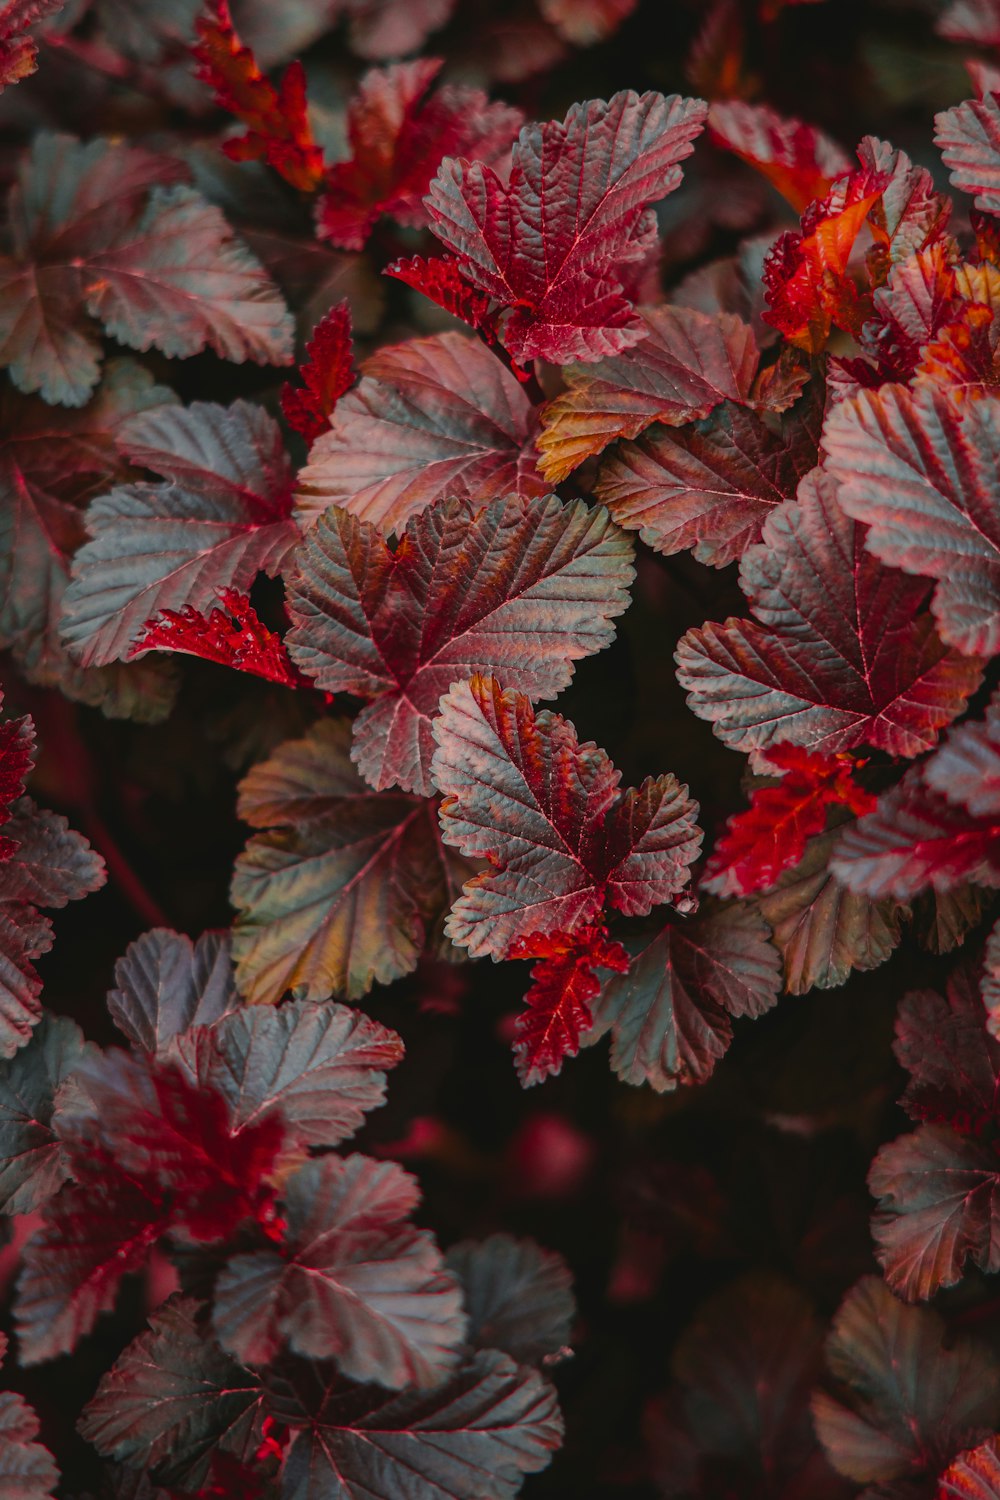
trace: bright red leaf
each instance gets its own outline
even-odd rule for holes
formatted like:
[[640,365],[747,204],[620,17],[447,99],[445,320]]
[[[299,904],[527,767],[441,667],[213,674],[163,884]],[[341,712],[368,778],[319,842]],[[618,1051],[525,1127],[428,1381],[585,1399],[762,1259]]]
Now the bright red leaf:
[[473,158],[490,168],[500,167],[524,118],[519,110],[500,103],[491,104],[480,90],[449,84],[429,93],[442,65],[439,59],[423,59],[371,71],[363,78],[348,109],[347,127],[351,158],[329,167],[317,211],[318,234],[340,248],[361,250],[379,219],[385,215],[408,227],[422,227],[429,220],[422,200],[443,157]]
[[130,657],[152,650],[188,654],[289,687],[303,686],[303,680],[290,660],[281,637],[263,625],[246,595],[227,587],[219,593],[221,606],[206,614],[189,606],[181,611],[163,610],[156,618],[149,620],[128,651]]
[[754,167],[788,200],[798,214],[812,202],[826,198],[834,180],[851,170],[851,160],[838,144],[818,128],[793,118],[783,117],[766,104],[751,104],[736,100],[712,104],[709,115],[709,135],[715,144],[733,153]]
[[39,21],[56,14],[64,7],[66,0],[7,0],[0,11],[0,90],[29,76],[37,70],[37,45],[29,30]]
[[[648,206],[673,190],[681,180],[680,166],[704,124],[707,107],[699,101],[623,91],[610,100],[574,105],[563,121],[525,127],[515,144],[509,185],[487,164],[446,159],[432,183],[426,202],[434,233],[457,258],[462,275],[508,313],[501,329],[504,344],[519,365],[541,357],[557,362],[600,359],[637,343],[645,331],[622,287],[622,272],[648,256],[656,227]],[[536,254],[539,233],[547,246],[543,260]]]
[[407,284],[474,329],[481,332],[488,342],[495,343],[495,336],[488,322],[491,305],[490,297],[469,284],[462,275],[454,258],[446,255],[427,258],[418,255],[407,259],[401,259],[385,267],[384,273]]
[[299,387],[287,384],[282,388],[281,401],[284,418],[311,445],[320,434],[329,430],[331,417],[338,401],[355,381],[350,303],[346,298],[330,309],[317,325],[306,347],[306,359],[298,370],[303,384]]
[[305,73],[300,61],[290,64],[277,88],[262,74],[251,49],[243,44],[234,29],[227,0],[207,0],[207,12],[196,20],[197,42],[193,49],[198,78],[214,91],[216,103],[248,127],[246,134],[225,140],[223,148],[232,161],[264,160],[294,187],[309,193],[319,186],[324,170],[323,152],[313,137],[308,117]]
[[1000,1444],[996,1438],[991,1438],[980,1445],[959,1455],[949,1466],[938,1482],[937,1500],[996,1500],[1000,1495]]
[[601,982],[595,970],[627,971],[630,957],[620,943],[609,940],[605,927],[592,926],[569,933],[532,934],[515,942],[507,955],[512,959],[537,959],[531,971],[532,983],[525,997],[526,1010],[518,1015],[515,1027],[514,1056],[520,1082],[526,1087],[560,1072],[563,1060],[579,1053],[581,1036],[592,1028],[591,1003],[600,992]]

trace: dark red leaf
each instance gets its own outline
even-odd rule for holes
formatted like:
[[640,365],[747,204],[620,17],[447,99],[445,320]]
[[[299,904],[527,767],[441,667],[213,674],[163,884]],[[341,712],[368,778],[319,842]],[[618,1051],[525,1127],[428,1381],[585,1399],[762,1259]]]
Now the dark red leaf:
[[[540,357],[559,363],[600,359],[637,343],[645,331],[622,287],[622,272],[648,255],[656,228],[648,207],[680,184],[681,167],[704,123],[707,105],[675,96],[621,92],[610,100],[574,105],[563,121],[525,127],[515,145],[509,186],[487,165],[446,159],[432,183],[426,202],[433,230],[458,260],[462,275],[508,313],[501,334],[507,348],[519,365]],[[541,261],[536,253],[539,233],[544,239],[547,253]]]
[[590,511],[582,502],[532,501],[513,495],[478,510],[463,500],[446,500],[410,519],[393,552],[373,526],[334,506],[308,534],[288,586],[292,626],[287,642],[296,665],[323,690],[350,692],[371,701],[354,722],[351,757],[372,786],[432,793],[433,722],[441,696],[455,680],[492,671],[533,699],[555,696],[569,682],[574,661],[602,649],[613,636],[612,618],[626,609],[633,572],[630,542],[598,511]]
[[514,941],[507,955],[511,959],[538,959],[531,971],[532,983],[524,999],[527,1010],[520,1013],[515,1024],[514,1057],[519,1078],[524,1088],[560,1072],[564,1059],[578,1055],[582,1036],[592,1028],[593,1020],[590,1003],[599,993],[602,985],[595,970],[628,971],[630,957],[620,943],[609,940],[605,927],[593,926],[566,933],[532,934]]
[[69,1160],[51,1124],[59,1085],[78,1067],[89,1050],[77,1025],[67,1018],[44,1015],[28,1043],[9,1060],[0,1063],[0,1211],[6,1214],[24,1214],[36,1210],[57,1191],[70,1172]]
[[290,688],[308,685],[290,660],[283,639],[262,624],[247,596],[232,588],[219,590],[220,608],[215,608],[207,615],[189,606],[180,611],[167,609],[147,622],[129,649],[129,658],[151,651],[186,653]]
[[20,1395],[4,1391],[0,1396],[0,1483],[11,1500],[53,1500],[60,1476],[55,1460],[47,1448],[35,1441],[41,1427],[33,1410]]
[[600,921],[605,905],[635,916],[679,895],[689,882],[689,867],[698,854],[702,835],[696,824],[697,806],[672,774],[647,779],[639,789],[619,790],[620,773],[593,743],[580,744],[571,723],[547,710],[536,714],[525,695],[503,691],[495,679],[478,677],[450,688],[433,729],[438,745],[431,772],[436,784],[445,795],[440,812],[443,837],[469,857],[486,857],[489,870],[468,880],[446,923],[446,934],[474,955],[507,956],[517,940],[559,932],[573,934]]
[[383,214],[410,228],[426,225],[429,215],[422,201],[443,157],[475,158],[490,169],[501,166],[524,119],[520,111],[501,103],[491,104],[481,90],[450,84],[429,93],[442,65],[438,59],[424,59],[366,73],[348,109],[347,128],[352,157],[329,168],[317,213],[318,234],[340,248],[360,250]]
[[834,180],[851,170],[850,159],[838,144],[818,128],[796,119],[783,117],[766,104],[749,104],[739,100],[712,104],[709,116],[709,133],[713,143],[732,152],[757,169],[788,201],[799,214],[812,202],[826,198]]
[[994,215],[1000,208],[1000,104],[991,92],[983,99],[967,100],[951,109],[938,114],[935,119],[935,139],[955,187],[973,195],[976,208]]
[[498,1349],[520,1363],[545,1366],[566,1353],[576,1312],[569,1269],[559,1254],[539,1248],[532,1240],[516,1239],[506,1234],[495,1234],[482,1241],[464,1241],[450,1248],[445,1261],[461,1282],[469,1324],[467,1339],[475,1349]]
[[195,1026],[212,1024],[236,1008],[238,1001],[233,980],[229,936],[223,933],[205,933],[194,943],[183,934],[157,928],[144,934],[131,944],[114,968],[114,988],[108,993],[107,1002],[112,1019],[133,1046],[153,1055],[164,1051],[173,1038]]
[[286,420],[311,445],[320,434],[329,430],[331,417],[338,401],[355,381],[350,304],[346,298],[330,309],[318,323],[306,348],[306,359],[299,368],[302,386],[284,385],[281,395],[282,410]]

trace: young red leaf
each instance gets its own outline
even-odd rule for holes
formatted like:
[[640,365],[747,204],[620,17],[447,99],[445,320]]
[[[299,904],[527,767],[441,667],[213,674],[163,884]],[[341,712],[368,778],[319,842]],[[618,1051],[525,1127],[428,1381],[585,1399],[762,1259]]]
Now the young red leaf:
[[540,0],[540,13],[565,40],[577,46],[591,46],[613,34],[627,17],[635,10],[638,0]]
[[415,1182],[397,1165],[357,1155],[342,1159],[330,1156],[307,1164],[289,1180],[282,1193],[285,1225],[281,1247],[233,1257],[217,1280],[213,1324],[222,1346],[250,1365],[268,1364],[284,1343],[303,1356],[333,1360],[346,1376],[391,1387],[434,1388],[456,1366],[466,1327],[459,1284],[445,1268],[431,1235],[405,1223],[419,1195]]
[[591,511],[580,501],[565,505],[554,496],[535,502],[512,494],[477,510],[464,499],[446,500],[410,519],[393,552],[373,526],[334,506],[308,534],[289,581],[290,649],[295,664],[323,690],[350,692],[373,701],[355,720],[351,756],[367,780],[378,790],[394,786],[431,794],[432,722],[442,695],[456,679],[492,672],[533,699],[556,696],[570,681],[574,661],[602,649],[613,636],[612,618],[625,610],[633,574],[631,543],[600,511]]
[[388,533],[401,530],[410,517],[443,498],[471,498],[479,505],[514,492],[534,499],[550,489],[536,469],[534,408],[515,377],[480,343],[453,332],[383,348],[363,364],[361,381],[339,401],[329,432],[318,438],[298,479],[297,510],[303,526],[308,526],[333,503]]
[[706,866],[702,886],[720,895],[747,895],[771,886],[783,871],[801,861],[809,837],[825,829],[829,807],[842,806],[859,816],[876,806],[876,798],[852,780],[853,761],[846,755],[829,756],[810,752],[792,744],[779,742],[767,750],[768,764],[782,773],[779,784],[755,789],[748,809],[731,817]]
[[980,661],[945,647],[922,608],[927,586],[880,565],[864,547],[866,532],[847,517],[835,482],[818,470],[799,485],[798,500],[775,509],[765,522],[761,544],[750,549],[741,562],[740,581],[757,618],[754,622],[737,619],[688,631],[677,648],[678,677],[693,712],[713,723],[714,731],[726,744],[746,752],[763,752],[780,740],[829,754],[868,744],[894,755],[914,756],[934,745],[940,729],[959,713],[981,680]]
[[219,590],[220,608],[215,608],[207,615],[189,606],[180,611],[165,609],[155,618],[148,621],[129,649],[129,658],[151,651],[186,653],[290,688],[307,685],[290,660],[283,639],[262,624],[247,596],[232,588]]
[[429,217],[422,201],[443,157],[474,158],[492,168],[501,167],[524,118],[519,110],[500,103],[491,104],[481,90],[449,84],[429,93],[443,63],[436,59],[422,59],[366,73],[348,108],[347,131],[352,157],[329,168],[317,213],[318,235],[342,249],[360,250],[383,214],[410,228],[426,225]]
[[0,10],[0,91],[34,73],[37,68],[37,45],[29,30],[35,23],[58,13],[64,6],[67,0],[7,0]]
[[199,1306],[189,1298],[174,1297],[151,1315],[148,1331],[135,1339],[101,1380],[96,1393],[87,1404],[79,1424],[80,1433],[103,1454],[152,1470],[166,1482],[183,1480],[196,1485],[207,1475],[210,1454],[220,1450],[249,1458],[260,1443],[262,1392],[259,1378],[244,1370],[220,1350],[199,1318]]
[[375,793],[365,786],[349,759],[350,723],[322,720],[306,739],[285,743],[270,760],[255,767],[240,786],[239,815],[261,830],[237,859],[231,895],[239,914],[233,932],[239,989],[253,1003],[276,1003],[288,989],[305,998],[360,997],[375,981],[386,983],[415,968],[429,929],[449,899],[452,884],[431,801],[398,793]]
[[812,1400],[817,1433],[835,1469],[859,1483],[880,1483],[899,1478],[934,1480],[959,1448],[988,1435],[1000,1417],[1000,1370],[987,1349],[967,1338],[948,1339],[943,1320],[931,1310],[908,1307],[896,1299],[876,1277],[866,1277],[851,1290],[838,1311],[826,1345],[826,1359],[832,1375],[844,1389],[843,1400],[819,1391]]
[[277,1418],[300,1430],[287,1454],[282,1474],[286,1495],[303,1497],[311,1490],[359,1498],[378,1489],[421,1500],[515,1500],[524,1475],[545,1468],[563,1435],[555,1389],[536,1371],[515,1365],[507,1356],[491,1349],[476,1356],[461,1372],[431,1392],[387,1396],[373,1386],[350,1390],[318,1369],[290,1382],[286,1399],[272,1402]]
[[198,40],[193,49],[197,78],[214,91],[216,103],[248,127],[246,134],[225,140],[223,149],[232,160],[263,160],[296,188],[309,193],[319,186],[324,170],[323,152],[313,138],[308,118],[305,74],[300,61],[291,63],[277,88],[262,74],[252,51],[242,44],[233,27],[227,0],[207,0],[207,10],[194,23]]
[[40,1428],[37,1416],[21,1395],[4,1391],[0,1396],[0,1483],[11,1500],[53,1500],[60,1476],[54,1457],[46,1447],[36,1441]]
[[594,492],[621,527],[638,531],[644,543],[667,556],[689,548],[698,562],[720,568],[738,559],[760,539],[766,518],[784,501],[794,499],[800,481],[814,466],[817,458],[815,436],[791,413],[779,435],[753,412],[726,401],[703,421],[674,431],[656,429],[633,443],[622,443],[601,465]]
[[404,282],[474,329],[481,330],[489,343],[495,343],[495,336],[488,324],[491,302],[487,295],[469,284],[462,275],[454,258],[450,256],[431,257],[427,259],[418,255],[407,259],[400,259],[384,268],[384,274]]
[[284,385],[281,395],[282,411],[287,422],[311,444],[330,427],[330,419],[339,399],[355,381],[350,303],[346,298],[331,308],[318,323],[306,348],[306,359],[299,368],[302,386]]
[[[540,357],[557,363],[600,359],[637,343],[645,331],[622,287],[623,270],[647,257],[656,228],[648,206],[673,190],[681,180],[680,166],[704,124],[707,108],[701,101],[626,91],[609,100],[573,105],[564,121],[524,127],[513,150],[513,163],[508,186],[489,165],[446,159],[432,183],[426,201],[433,231],[458,260],[462,275],[508,312],[502,330],[503,343],[519,365]],[[540,236],[547,250],[542,260],[536,251]]]
[[569,388],[543,408],[538,442],[540,471],[555,483],[619,438],[635,438],[655,421],[675,427],[705,417],[723,401],[748,403],[761,356],[751,328],[731,314],[712,316],[684,306],[666,306],[643,314],[644,336],[635,347],[595,364],[569,367],[565,373]]
[[910,573],[939,580],[931,606],[943,638],[964,652],[990,654],[1000,649],[1000,488],[995,461],[1000,421],[1000,400],[989,397],[965,403],[953,393],[925,387],[911,393],[899,386],[886,386],[875,392],[862,390],[854,400],[840,403],[829,416],[823,440],[830,471],[841,480],[840,500],[847,513],[870,526],[865,545],[879,560]]
[[503,691],[495,679],[476,676],[468,683],[455,684],[444,698],[433,730],[438,744],[432,767],[433,780],[445,796],[440,811],[443,838],[468,857],[486,857],[490,868],[468,880],[445,925],[447,936],[474,955],[507,956],[517,940],[558,932],[573,934],[599,921],[605,906],[638,916],[679,895],[690,881],[689,866],[698,855],[702,835],[696,824],[697,806],[672,774],[647,779],[639,789],[619,790],[620,773],[593,743],[580,744],[571,723],[547,710],[536,714],[525,695]]
[[611,1031],[611,1064],[619,1079],[634,1085],[648,1083],[659,1093],[708,1079],[732,1039],[732,1017],[760,1015],[776,1002],[780,985],[780,956],[768,940],[769,928],[750,905],[707,910],[689,919],[672,921],[633,959],[627,973],[607,979],[593,1007],[593,1029],[584,1044],[590,1045]]
[[239,400],[228,408],[199,401],[188,408],[167,407],[129,420],[119,438],[133,462],[160,474],[165,482],[121,486],[91,502],[85,521],[91,539],[77,552],[64,604],[63,635],[84,666],[126,658],[149,620],[165,610],[205,610],[215,605],[223,588],[246,594],[259,570],[277,574],[299,534],[291,517],[291,473],[276,422],[260,408]]
[[239,1002],[233,982],[229,934],[206,932],[194,943],[184,935],[163,928],[147,932],[130,945],[113,970],[115,987],[108,993],[107,1004],[112,1020],[133,1046],[153,1055],[163,1052],[171,1040],[192,1027],[211,1024],[237,1008]]
[[25,1214],[36,1210],[57,1191],[70,1172],[69,1160],[51,1124],[56,1094],[61,1084],[79,1066],[89,1049],[77,1025],[68,1018],[44,1015],[28,1043],[9,1060],[0,1063],[0,1210],[5,1214]]
[[47,401],[83,406],[99,377],[102,347],[91,318],[111,337],[141,351],[154,347],[171,357],[190,356],[209,346],[223,357],[237,362],[290,363],[292,351],[292,320],[271,279],[233,235],[221,212],[191,188],[175,183],[186,174],[178,160],[98,139],[85,146],[69,137],[42,134],[22,161],[9,200],[9,214],[17,229],[6,256],[0,256],[0,361],[21,391],[40,391]]
[[826,198],[835,179],[851,171],[852,163],[842,148],[819,128],[795,119],[781,116],[768,105],[732,100],[712,103],[708,122],[709,134],[713,143],[733,153],[759,171],[787,200],[797,213],[802,213],[811,202]]
[[939,1480],[936,1500],[996,1500],[1000,1493],[1000,1445],[996,1438],[990,1438],[979,1446],[960,1455],[952,1462]]
[[404,1047],[398,1035],[358,1011],[326,1001],[289,1001],[277,1009],[243,1006],[223,1016],[213,1025],[198,1025],[177,1038],[169,1052],[195,1086],[220,1096],[228,1105],[230,1130],[237,1133],[265,1122],[280,1121],[285,1135],[279,1158],[301,1156],[311,1147],[332,1147],[351,1136],[362,1124],[367,1113],[385,1103],[386,1072],[401,1061]]
[[476,1349],[498,1349],[520,1363],[544,1366],[567,1352],[576,1311],[571,1274],[562,1257],[527,1240],[500,1233],[481,1241],[464,1241],[450,1248],[445,1262],[461,1282],[468,1321],[467,1340]]
[[559,1072],[565,1058],[578,1055],[582,1036],[590,1030],[593,1022],[590,1003],[599,993],[602,985],[595,970],[628,971],[629,955],[619,942],[609,941],[605,927],[591,925],[570,933],[531,934],[512,943],[507,956],[512,959],[537,959],[531,971],[532,983],[525,997],[526,1010],[519,1014],[515,1024],[514,1057],[519,1079],[525,1088]]

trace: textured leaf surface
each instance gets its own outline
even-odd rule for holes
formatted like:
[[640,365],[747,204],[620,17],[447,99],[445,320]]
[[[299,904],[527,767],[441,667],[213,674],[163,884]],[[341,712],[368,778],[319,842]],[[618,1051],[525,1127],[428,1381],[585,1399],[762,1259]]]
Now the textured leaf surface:
[[360,383],[340,400],[329,431],[318,438],[298,479],[297,510],[304,526],[315,520],[330,504],[337,504],[388,533],[401,530],[410,517],[442,498],[471,498],[479,505],[514,492],[530,498],[545,494],[548,488],[537,471],[534,444],[535,413],[520,384],[489,350],[455,332],[386,347],[364,363]]
[[576,1312],[570,1271],[559,1254],[542,1249],[532,1241],[497,1233],[482,1241],[463,1241],[447,1252],[446,1263],[461,1282],[469,1325],[467,1338],[475,1348],[500,1350],[520,1363],[538,1365],[566,1350]]
[[783,195],[797,212],[801,213],[810,203],[827,195],[834,179],[851,170],[851,162],[839,145],[818,128],[793,118],[782,117],[767,104],[751,104],[735,99],[713,103],[709,116],[709,133],[712,141],[752,165]]
[[207,932],[193,942],[187,936],[165,929],[154,929],[137,938],[114,967],[114,987],[108,994],[107,1003],[112,1019],[131,1044],[153,1055],[164,1050],[171,1039],[192,1026],[210,1024],[235,1008],[238,1002],[233,979],[228,934]]
[[[39,1422],[34,1412],[21,1395],[4,1391],[0,1396],[0,1481],[9,1500],[53,1500],[60,1475],[55,1460],[47,1448],[35,1441],[39,1431]],[[0,39],[0,59],[4,44]]]
[[981,99],[970,99],[936,116],[935,140],[954,185],[967,193],[973,194],[976,208],[994,214],[1000,207],[1000,107],[992,93]]
[[101,140],[84,145],[67,136],[41,134],[23,159],[10,199],[10,253],[0,258],[0,358],[21,391],[40,391],[46,400],[76,406],[84,404],[99,377],[101,346],[92,318],[112,337],[140,351],[155,347],[172,357],[193,355],[208,346],[229,360],[287,364],[291,357],[292,320],[273,282],[250,253],[236,241],[222,213],[193,189],[177,182],[185,173],[177,160]]
[[421,227],[429,221],[422,200],[443,157],[463,157],[500,168],[523,121],[521,111],[501,103],[490,103],[483,91],[449,83],[429,93],[442,65],[438,59],[428,58],[370,71],[362,80],[348,108],[347,130],[351,156],[329,168],[317,214],[318,233],[340,248],[360,250],[381,216],[388,215],[407,227]]
[[87,1046],[77,1025],[67,1018],[48,1015],[43,1018],[27,1044],[8,1061],[0,1063],[0,1210],[7,1214],[30,1213],[52,1196],[69,1174],[69,1165],[51,1123],[57,1089],[79,1064]]
[[937,1476],[957,1449],[990,1432],[1000,1411],[1000,1372],[987,1349],[961,1336],[946,1348],[944,1323],[936,1313],[903,1305],[875,1277],[866,1277],[850,1292],[838,1312],[825,1348],[830,1373],[846,1389],[843,1401],[821,1392],[814,1397],[813,1410],[817,1431],[830,1460],[839,1472],[859,1482],[886,1481],[902,1477]]
[[536,714],[523,694],[503,692],[494,679],[477,677],[450,689],[434,727],[438,746],[431,773],[445,797],[440,813],[443,836],[467,856],[488,858],[491,868],[467,882],[446,923],[447,935],[474,954],[506,955],[516,940],[559,931],[570,933],[595,921],[606,904],[629,915],[642,915],[683,891],[702,838],[696,824],[697,806],[672,775],[648,778],[639,789],[619,792],[620,773],[593,743],[580,744],[571,723],[547,711]]
[[148,622],[164,610],[208,610],[217,604],[220,591],[230,587],[246,595],[258,571],[278,572],[297,537],[290,515],[291,475],[276,422],[261,409],[239,400],[229,408],[202,402],[187,408],[169,407],[132,419],[122,431],[121,442],[135,463],[161,474],[164,482],[122,486],[91,502],[85,522],[91,539],[75,555],[72,581],[65,597],[63,629],[66,640],[84,666],[125,659]]
[[287,422],[311,444],[317,436],[329,429],[331,416],[339,399],[354,382],[353,347],[350,305],[346,297],[327,311],[317,325],[306,347],[306,359],[300,367],[301,386],[284,385],[281,396],[282,411]]
[[729,746],[750,753],[784,740],[829,754],[868,744],[896,755],[915,756],[935,744],[939,730],[958,714],[980,681],[980,665],[941,644],[928,615],[919,613],[926,587],[882,566],[864,549],[865,533],[845,515],[836,486],[821,473],[802,482],[798,499],[775,510],[765,523],[762,542],[743,557],[739,581],[753,608],[757,621],[732,620],[689,631],[677,649],[678,677],[694,712],[713,723],[714,732]]
[[732,1017],[760,1015],[776,1002],[780,986],[780,955],[768,941],[769,928],[752,906],[735,906],[704,912],[685,921],[672,921],[633,959],[628,973],[607,979],[593,1007],[594,1024],[588,1045],[611,1031],[611,1065],[622,1080],[635,1085],[647,1083],[659,1092],[708,1079],[732,1039]]
[[[638,342],[644,329],[622,287],[619,268],[647,256],[655,226],[647,207],[670,192],[681,182],[680,166],[704,124],[707,107],[700,101],[627,91],[604,100],[574,105],[563,121],[525,127],[514,146],[512,171],[507,186],[489,165],[446,159],[431,185],[427,203],[433,231],[458,260],[463,275],[508,313],[501,335],[507,348],[520,364],[540,356],[558,363],[599,359]],[[545,243],[545,256],[537,254],[540,237]]]
[[974,1449],[959,1455],[940,1478],[937,1500],[994,1500],[1000,1493],[1000,1454],[997,1438],[991,1438]]
[[560,1071],[564,1058],[578,1055],[582,1037],[592,1027],[591,1001],[598,995],[601,985],[597,970],[627,971],[630,956],[620,944],[609,940],[602,926],[582,927],[571,935],[558,932],[545,936],[537,934],[517,941],[510,950],[509,957],[538,959],[531,971],[532,983],[525,997],[525,1009],[516,1018],[513,1047],[515,1064],[521,1084],[526,1087]]
[[305,1165],[290,1179],[283,1192],[285,1224],[281,1254],[268,1250],[233,1257],[217,1282],[213,1323],[223,1345],[247,1365],[267,1364],[285,1340],[295,1352],[317,1359],[333,1359],[346,1376],[391,1387],[435,1387],[457,1363],[466,1326],[459,1284],[446,1269],[430,1234],[405,1223],[419,1192],[413,1179],[396,1164],[355,1155],[342,1160],[331,1156]]
[[635,347],[591,365],[570,365],[565,373],[569,389],[544,407],[539,442],[540,470],[552,482],[561,481],[587,458],[598,454],[617,438],[635,438],[655,421],[675,426],[706,417],[721,402],[747,403],[761,357],[751,327],[730,314],[710,315],[684,306],[665,306],[643,314],[643,335]]
[[233,940],[240,991],[254,1003],[274,1003],[289,989],[304,998],[359,997],[376,981],[386,983],[415,967],[429,926],[446,902],[449,883],[433,802],[397,793],[372,793],[349,760],[350,724],[322,720],[305,740],[289,742],[243,780],[239,805],[240,817],[265,831],[255,835],[237,861],[231,896],[239,912]]
[[282,638],[262,624],[247,595],[226,587],[220,591],[220,607],[203,613],[189,606],[180,611],[165,609],[147,623],[129,649],[130,658],[152,651],[190,655],[288,687],[298,687],[306,685],[290,661]]
[[308,534],[289,585],[289,610],[294,627],[287,641],[297,665],[324,690],[349,692],[373,700],[354,722],[352,757],[367,780],[378,790],[394,786],[431,794],[432,721],[443,693],[456,681],[478,672],[495,672],[509,686],[533,698],[554,696],[568,683],[574,660],[602,649],[614,635],[610,620],[626,608],[632,574],[630,542],[600,512],[590,512],[582,502],[532,501],[513,495],[478,510],[462,500],[448,500],[411,519],[393,552],[374,527],[333,507]]

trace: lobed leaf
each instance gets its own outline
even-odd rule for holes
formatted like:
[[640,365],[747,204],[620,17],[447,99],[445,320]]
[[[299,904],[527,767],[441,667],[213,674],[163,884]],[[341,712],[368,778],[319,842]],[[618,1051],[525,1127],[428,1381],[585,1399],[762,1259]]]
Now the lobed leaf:
[[533,1241],[499,1233],[480,1241],[464,1241],[452,1247],[444,1259],[462,1286],[469,1323],[467,1337],[474,1349],[498,1349],[520,1363],[542,1366],[567,1352],[576,1310],[570,1271],[560,1255],[540,1248]]
[[229,934],[206,932],[194,942],[186,936],[166,929],[153,929],[134,941],[114,967],[114,986],[106,1000],[111,1018],[132,1045],[152,1055],[163,1052],[173,1038],[195,1026],[211,1024],[235,1009],[238,1001],[232,974]]
[[77,1026],[71,1019],[45,1014],[29,1040],[11,1059],[0,1063],[0,1211],[7,1214],[32,1213],[54,1194],[70,1174],[70,1164],[52,1124],[56,1095],[61,1085],[73,1072],[91,1049]]

